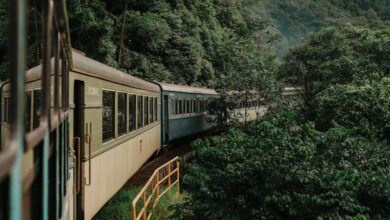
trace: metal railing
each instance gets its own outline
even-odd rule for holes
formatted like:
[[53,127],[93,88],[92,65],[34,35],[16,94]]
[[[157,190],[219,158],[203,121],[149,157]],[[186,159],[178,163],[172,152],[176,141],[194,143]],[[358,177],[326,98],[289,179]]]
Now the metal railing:
[[[8,141],[1,146],[0,157],[0,183],[1,187],[0,200],[0,219],[34,219],[38,217],[44,219],[61,218],[62,209],[67,206],[63,204],[66,189],[65,184],[67,180],[67,140],[68,127],[67,116],[69,112],[68,94],[69,70],[72,65],[72,59],[69,28],[65,0],[42,0],[42,28],[41,32],[42,40],[42,71],[41,75],[42,89],[40,108],[41,108],[40,122],[37,128],[29,132],[25,128],[25,103],[26,99],[25,92],[26,79],[25,77],[27,52],[27,10],[28,2],[21,0],[11,0],[9,4],[9,16],[10,20],[9,31],[9,44],[10,79],[2,84],[0,93],[5,92],[3,84],[7,86],[6,90],[10,95],[10,104],[13,109],[10,114]],[[33,166],[24,172],[24,156],[33,152],[35,160]],[[54,105],[54,111],[50,111],[51,99]],[[53,78],[53,92],[50,91]],[[34,186],[34,182],[38,182],[40,186]],[[52,69],[51,59],[55,61]],[[57,169],[49,169],[53,167]]]
[[[137,196],[133,199],[131,209],[132,216],[132,220],[136,220],[143,219],[141,220],[151,219],[153,211],[161,197],[170,190],[173,186],[177,185],[179,191],[180,169],[179,157],[175,157],[175,158],[169,161],[155,170],[153,174]],[[140,206],[136,207],[139,201],[141,201]],[[162,190],[162,192],[159,191]]]

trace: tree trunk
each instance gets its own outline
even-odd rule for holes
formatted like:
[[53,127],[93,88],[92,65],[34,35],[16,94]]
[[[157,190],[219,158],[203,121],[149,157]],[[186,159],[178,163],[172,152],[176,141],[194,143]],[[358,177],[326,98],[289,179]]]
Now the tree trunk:
[[37,64],[40,64],[40,48],[39,37],[39,33],[37,21],[36,10],[37,10],[36,6],[36,2],[35,0],[33,1],[34,13],[34,17],[35,29],[36,45],[37,62]]
[[122,49],[123,45],[124,29],[126,20],[127,8],[128,1],[126,0],[125,4],[125,8],[123,14],[123,19],[121,28],[120,43],[118,53],[117,61],[119,66],[120,66],[121,58]]

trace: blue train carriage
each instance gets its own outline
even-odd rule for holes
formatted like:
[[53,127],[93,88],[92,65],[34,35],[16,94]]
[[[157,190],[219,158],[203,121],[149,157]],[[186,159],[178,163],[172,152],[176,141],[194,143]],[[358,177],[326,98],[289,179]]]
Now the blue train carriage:
[[217,96],[216,90],[212,89],[165,83],[157,83],[161,89],[162,110],[161,111],[162,124],[161,129],[161,142],[165,145],[169,144],[171,141],[203,132],[208,130],[211,126],[207,119],[207,106],[210,99]]

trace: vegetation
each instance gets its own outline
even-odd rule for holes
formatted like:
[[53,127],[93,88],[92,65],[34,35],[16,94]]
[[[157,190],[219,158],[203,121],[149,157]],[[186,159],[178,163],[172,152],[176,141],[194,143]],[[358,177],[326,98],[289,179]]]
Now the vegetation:
[[[139,187],[132,187],[130,188],[126,188],[119,191],[99,212],[95,215],[94,220],[104,220],[111,219],[116,220],[131,219],[131,204],[134,197],[139,193],[140,189]],[[185,196],[185,194],[178,192],[177,187],[174,187],[169,191],[161,198],[156,207],[152,215],[155,220],[163,219],[170,214],[169,207],[173,205],[182,201]]]
[[310,32],[316,32],[326,27],[348,23],[360,26],[377,29],[388,26],[390,19],[390,11],[389,2],[385,0],[374,0],[370,1],[362,0],[280,0],[266,0],[258,3],[256,9],[257,14],[264,16],[268,16],[275,25],[275,27],[269,30],[281,34],[281,41],[275,44],[277,50],[280,57],[283,57],[287,49],[292,47]]
[[279,114],[270,116],[254,126],[252,132],[246,133],[235,130],[230,131],[222,143],[217,139],[210,139],[206,141],[199,141],[194,144],[196,155],[195,162],[188,167],[184,180],[185,185],[191,196],[176,209],[176,213],[173,217],[177,219],[332,219],[359,218],[388,219],[390,212],[390,185],[389,148],[386,143],[354,135],[352,131],[340,126],[334,127],[326,132],[315,131],[313,124],[309,122],[299,123],[296,114],[290,111],[283,111]]
[[342,25],[337,27],[327,28],[311,35],[286,55],[279,70],[279,79],[296,86],[302,87],[303,102],[298,102],[294,107],[281,105],[245,129],[231,128],[224,138],[212,138],[194,143],[196,160],[185,169],[184,186],[189,194],[185,202],[175,207],[175,212],[170,218],[177,219],[390,219],[390,168],[389,164],[390,148],[388,136],[389,130],[389,61],[387,57],[390,41],[388,28],[373,30],[347,25]]

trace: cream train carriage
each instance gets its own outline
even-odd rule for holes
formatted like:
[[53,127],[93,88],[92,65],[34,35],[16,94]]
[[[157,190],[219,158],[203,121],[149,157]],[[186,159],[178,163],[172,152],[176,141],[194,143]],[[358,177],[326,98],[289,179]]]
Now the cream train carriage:
[[[70,166],[68,184],[69,188],[68,193],[69,215],[70,219],[91,219],[97,212],[126,182],[160,147],[160,89],[158,85],[134,77],[86,57],[80,53],[73,51],[73,67],[69,73],[69,101],[71,110],[69,114],[69,146],[72,147],[69,159]],[[26,77],[26,130],[32,130],[39,125],[41,82],[41,65],[28,71]],[[8,103],[7,88],[4,88],[3,97],[4,106],[3,110],[2,137],[7,137],[7,124],[10,108]]]

